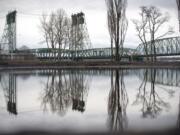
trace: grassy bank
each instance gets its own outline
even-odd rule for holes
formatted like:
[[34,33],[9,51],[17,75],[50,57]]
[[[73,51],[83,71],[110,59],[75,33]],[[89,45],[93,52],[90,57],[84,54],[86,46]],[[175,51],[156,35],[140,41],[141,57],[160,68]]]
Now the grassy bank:
[[156,68],[180,68],[180,62],[165,62],[167,61],[161,62],[119,62],[104,60],[100,60],[82,61],[39,61],[35,60],[37,61],[1,61],[0,63],[0,67],[1,69],[12,68],[53,68],[51,69],[56,68],[151,68],[149,67]]

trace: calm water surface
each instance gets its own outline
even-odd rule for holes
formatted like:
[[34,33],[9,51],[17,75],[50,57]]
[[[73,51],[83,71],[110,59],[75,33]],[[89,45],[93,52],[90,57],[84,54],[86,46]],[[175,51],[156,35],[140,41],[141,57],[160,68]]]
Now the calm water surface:
[[131,70],[126,69],[122,70],[51,70],[17,71],[0,71],[0,133],[13,133],[24,130],[38,130],[52,132],[56,131],[77,132],[100,132],[123,131],[159,131],[179,128],[180,120],[180,70],[170,69],[143,69]]

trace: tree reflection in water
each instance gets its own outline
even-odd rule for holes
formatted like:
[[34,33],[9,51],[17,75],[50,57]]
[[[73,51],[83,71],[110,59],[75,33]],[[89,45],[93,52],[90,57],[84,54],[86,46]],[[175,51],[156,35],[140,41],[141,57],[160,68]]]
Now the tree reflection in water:
[[124,75],[123,70],[118,71],[117,69],[115,72],[115,79],[114,76],[114,71],[111,72],[111,89],[109,94],[108,105],[108,123],[110,127],[111,131],[116,132],[123,132],[123,131],[127,126],[127,121],[126,110],[128,103],[128,97],[125,86],[124,79]]
[[[133,104],[133,105],[137,105],[142,104],[142,110],[141,108],[142,113],[142,117],[145,118],[149,117],[151,118],[155,118],[165,109],[169,110],[170,106],[168,102],[166,102],[161,98],[159,94],[156,90],[155,88],[156,74],[156,69],[149,69],[151,70],[146,69],[144,73],[144,77],[143,81],[140,86],[138,90],[139,90],[137,96],[136,95],[136,99]],[[150,79],[150,89],[148,89],[147,84],[148,84],[147,81],[149,81]],[[168,92],[170,95],[171,93],[171,91],[165,91]]]
[[63,116],[66,112],[69,105],[70,107],[71,103],[71,100],[70,89],[68,88],[67,79],[65,75],[62,75],[62,71],[60,70],[58,70],[58,74],[56,77],[56,72],[54,69],[52,72],[52,75],[48,76],[48,81],[47,79],[46,87],[45,87],[42,99],[42,104],[45,112],[46,110],[47,112],[47,106],[49,105],[51,111],[54,112],[59,112],[57,113]]
[[47,111],[49,106],[49,108],[52,112],[57,113],[62,116],[64,116],[66,113],[69,107],[72,105],[72,109],[77,111],[84,112],[85,110],[85,102],[88,92],[88,88],[87,79],[82,72],[78,71],[75,71],[75,70],[69,73],[68,71],[68,73],[63,70],[59,70],[58,69],[57,74],[55,70],[52,73],[52,75],[48,76],[48,80],[45,87],[43,94],[42,100],[42,104],[44,111]]

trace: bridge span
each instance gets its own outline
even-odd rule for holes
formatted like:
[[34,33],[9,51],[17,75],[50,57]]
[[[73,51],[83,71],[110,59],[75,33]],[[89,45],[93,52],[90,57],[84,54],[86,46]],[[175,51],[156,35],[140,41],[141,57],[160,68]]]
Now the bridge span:
[[[35,49],[25,50],[25,51],[29,52],[35,55],[37,58],[42,59],[50,59],[59,57],[62,59],[76,59],[74,58],[83,59],[109,59],[113,57],[115,53],[115,47],[113,50],[113,55],[111,53],[111,48],[97,48],[82,50],[75,50],[77,51],[67,49],[61,50],[57,49],[43,48],[37,48],[39,49]],[[157,54],[156,55],[157,57],[170,56],[180,56],[180,37],[171,37],[169,38],[159,39],[155,41],[156,52]],[[150,49],[150,42],[148,42],[148,55],[145,55],[143,44],[141,44],[135,49],[128,48],[124,48],[122,56],[122,58],[128,58],[137,57],[139,58],[150,57],[154,54],[151,54]],[[59,51],[60,53],[60,57],[59,55]]]

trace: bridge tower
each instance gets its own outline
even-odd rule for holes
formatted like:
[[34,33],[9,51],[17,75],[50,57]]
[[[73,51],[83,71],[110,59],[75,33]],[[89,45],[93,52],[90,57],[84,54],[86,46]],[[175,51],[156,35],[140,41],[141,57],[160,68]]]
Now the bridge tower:
[[17,11],[11,11],[13,12],[9,12],[6,16],[6,22],[3,33],[0,44],[0,53],[12,53],[16,48],[16,17]]
[[85,18],[85,14],[83,12],[79,12],[81,13],[74,14],[71,16],[72,20],[71,37],[71,43],[69,48],[70,50],[75,52],[72,57],[75,58],[82,56],[84,54],[79,54],[78,51],[80,50],[89,49],[91,48],[91,44],[87,28]]

